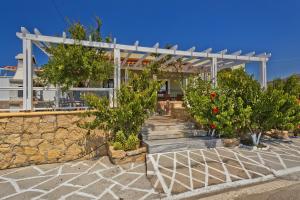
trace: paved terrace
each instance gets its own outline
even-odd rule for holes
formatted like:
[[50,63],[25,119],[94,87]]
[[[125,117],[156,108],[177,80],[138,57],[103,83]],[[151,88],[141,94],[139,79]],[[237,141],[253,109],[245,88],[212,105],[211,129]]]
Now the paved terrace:
[[205,149],[190,150],[168,153],[148,154],[147,175],[146,177],[146,164],[131,164],[120,166],[112,165],[106,156],[97,160],[79,161],[60,164],[51,164],[3,170],[0,171],[0,199],[106,199],[148,199],[171,198],[180,198],[202,193],[264,180],[268,180],[278,176],[300,170],[300,139],[293,139],[293,143],[288,143],[270,142],[270,149],[265,151],[258,150],[252,151],[238,148],[232,149],[227,148]]

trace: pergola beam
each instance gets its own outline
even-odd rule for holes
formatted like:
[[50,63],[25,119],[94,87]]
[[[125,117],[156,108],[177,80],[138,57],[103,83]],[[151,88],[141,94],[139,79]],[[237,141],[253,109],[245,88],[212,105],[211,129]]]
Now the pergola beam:
[[[139,59],[134,65],[134,67],[136,67],[140,65],[143,61],[143,60],[147,58],[151,53],[147,53],[145,54],[140,58]],[[152,47],[155,48],[157,49],[159,47],[159,43],[157,43]]]
[[[154,61],[155,62],[157,62],[161,60],[167,56],[169,54],[162,54],[158,56]],[[170,48],[170,49],[176,51],[178,47],[178,45],[175,45]]]
[[[186,51],[178,50],[175,51],[171,49],[156,48],[150,47],[144,47],[140,46],[136,48],[134,45],[129,45],[117,44],[101,42],[95,42],[85,41],[83,40],[78,42],[84,46],[94,47],[99,48],[108,48],[110,49],[117,48],[121,50],[135,51],[139,52],[148,53],[154,53],[161,54],[174,55],[191,56],[190,52]],[[250,61],[268,61],[268,57],[245,56],[243,55],[238,56],[227,54],[224,55],[216,53],[194,52],[193,51],[193,56],[196,57],[218,58],[225,59],[241,60]],[[54,43],[75,44],[75,40],[67,38],[48,36],[41,35],[37,36],[32,34],[28,34],[16,33],[17,36],[22,39],[24,38],[29,40],[36,41]]]
[[[173,57],[172,58],[164,63],[166,65],[167,65],[173,62],[178,60],[179,59],[183,57],[182,55],[178,55]],[[195,47],[193,47],[189,49],[186,51],[194,52],[195,51]]]
[[[132,54],[134,52],[130,51],[129,52],[127,51],[128,52],[127,55],[123,61],[121,65],[122,66],[124,66],[126,63],[128,59]],[[139,43],[139,41],[136,41],[134,44],[135,47],[136,45],[136,49]]]

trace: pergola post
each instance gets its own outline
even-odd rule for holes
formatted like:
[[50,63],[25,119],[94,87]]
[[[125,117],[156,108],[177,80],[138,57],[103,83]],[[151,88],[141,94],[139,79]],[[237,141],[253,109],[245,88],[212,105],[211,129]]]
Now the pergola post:
[[211,78],[212,86],[213,88],[217,87],[217,58],[213,57],[215,58],[212,58],[211,73]]
[[260,84],[262,89],[267,89],[267,68],[266,61],[262,61],[260,64]]
[[121,85],[121,64],[120,49],[114,48],[114,106],[117,106],[117,90],[119,90]]
[[32,55],[32,41],[27,39],[23,39],[23,110],[30,111],[33,109],[33,102],[32,104],[33,96],[33,78]]
[[125,79],[124,80],[126,81],[124,81],[126,85],[128,82],[129,76],[128,72],[128,68],[125,68]]

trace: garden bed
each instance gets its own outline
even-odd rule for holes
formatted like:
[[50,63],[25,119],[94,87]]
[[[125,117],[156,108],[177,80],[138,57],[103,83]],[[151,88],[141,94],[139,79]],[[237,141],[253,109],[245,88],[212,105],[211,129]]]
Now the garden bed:
[[145,160],[147,148],[143,146],[135,150],[128,151],[120,150],[115,150],[113,146],[109,146],[108,149],[108,154],[110,159],[113,164],[122,164],[134,162],[136,163],[139,162],[144,162]]

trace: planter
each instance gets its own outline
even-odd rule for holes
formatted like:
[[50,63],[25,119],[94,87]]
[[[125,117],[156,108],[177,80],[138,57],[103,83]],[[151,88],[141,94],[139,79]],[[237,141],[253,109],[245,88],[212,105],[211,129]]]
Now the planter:
[[146,152],[146,147],[141,147],[135,150],[130,151],[118,150],[114,150],[114,148],[113,146],[109,146],[108,149],[108,154],[110,159],[113,164],[122,164],[134,162],[145,162]]
[[240,142],[239,143],[239,139],[235,138],[230,139],[226,138],[222,139],[222,140],[224,147],[233,147],[238,146]]
[[278,139],[289,139],[289,133],[288,131],[284,131],[283,129],[283,131],[274,129],[270,129],[272,130],[266,132],[265,135],[269,136],[270,137]]

